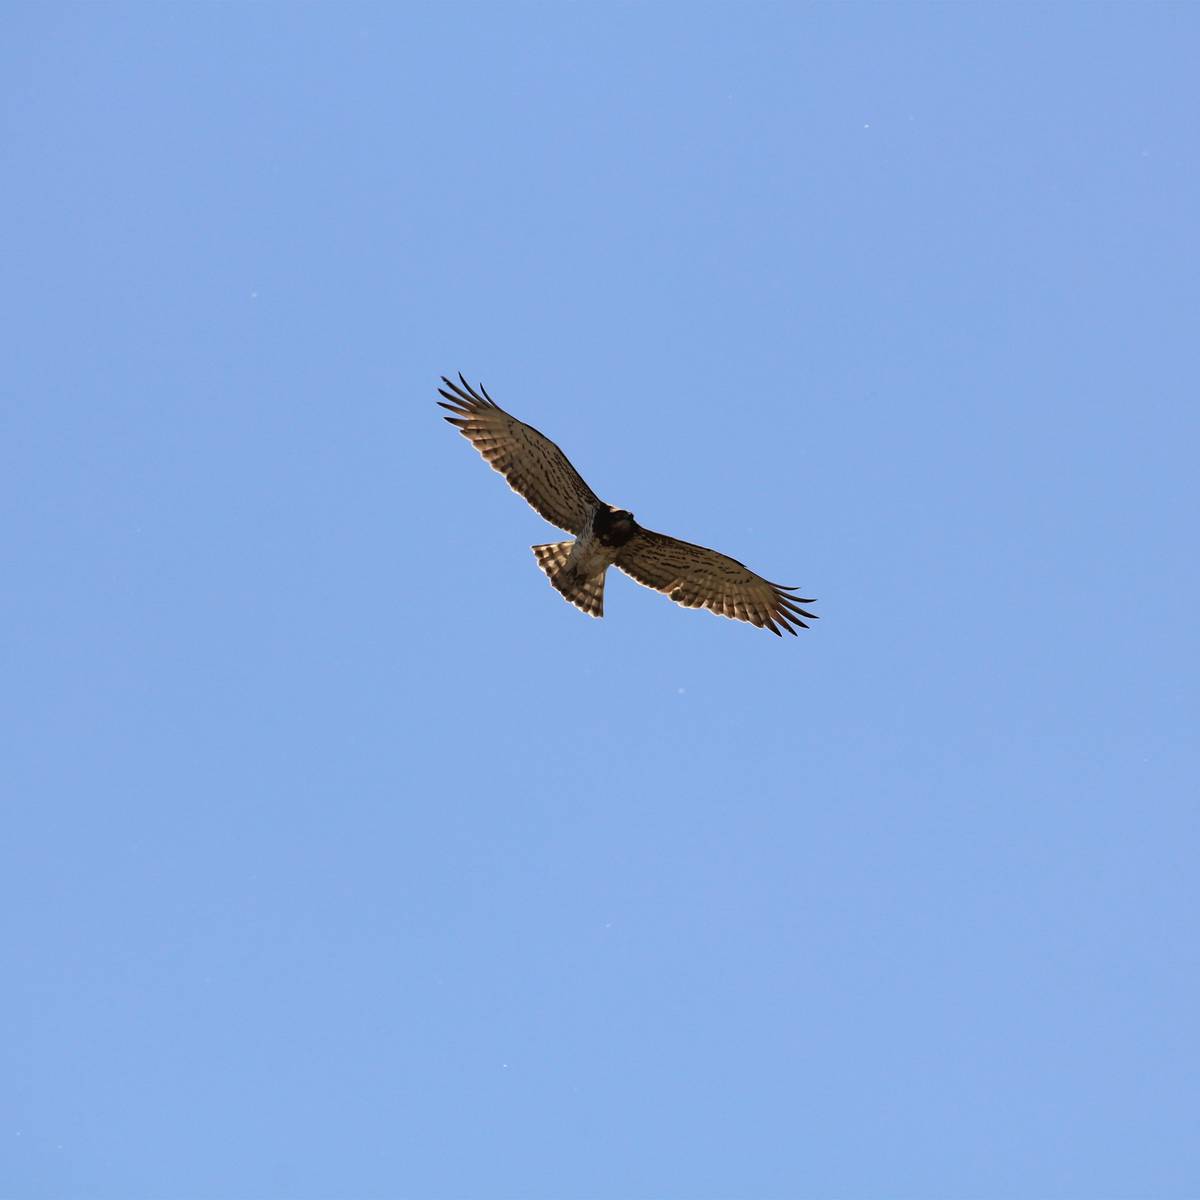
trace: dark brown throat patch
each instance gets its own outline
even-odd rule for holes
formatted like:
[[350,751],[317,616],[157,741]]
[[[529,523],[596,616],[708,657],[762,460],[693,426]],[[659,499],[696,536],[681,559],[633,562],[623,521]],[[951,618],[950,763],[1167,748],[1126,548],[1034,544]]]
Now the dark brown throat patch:
[[593,522],[593,529],[598,539],[603,546],[611,548],[618,548],[625,545],[632,537],[636,527],[632,517],[627,513],[613,513],[603,508],[596,512]]

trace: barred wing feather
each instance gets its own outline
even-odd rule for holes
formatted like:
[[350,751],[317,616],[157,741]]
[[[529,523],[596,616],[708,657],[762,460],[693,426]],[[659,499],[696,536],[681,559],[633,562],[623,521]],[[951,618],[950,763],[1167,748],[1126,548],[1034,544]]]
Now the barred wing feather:
[[647,530],[639,528],[633,539],[622,548],[615,562],[616,566],[640,584],[659,591],[684,607],[703,607],[718,615],[745,621],[781,636],[781,629],[795,635],[797,627],[808,628],[805,619],[817,617],[800,606],[814,601],[793,595],[795,588],[770,583],[736,560],[715,551]]
[[540,515],[557,527],[577,535],[582,532],[598,499],[556,444],[532,427],[521,422],[496,405],[482,386],[477,393],[460,374],[461,386],[442,376],[446,388],[438,390],[446,400],[437,402],[455,415],[444,418],[459,429],[492,467],[504,475],[511,488],[521,494]]

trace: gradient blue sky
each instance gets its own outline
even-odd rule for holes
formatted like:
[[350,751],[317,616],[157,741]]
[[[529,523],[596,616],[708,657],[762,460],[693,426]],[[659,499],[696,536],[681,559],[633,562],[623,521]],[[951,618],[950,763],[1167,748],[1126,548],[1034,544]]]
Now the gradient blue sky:
[[[0,1197],[260,1198],[1193,1197],[1200,1195],[1196,543],[1200,8],[1194,5],[5,5],[0,43],[4,250],[0,289],[3,778]],[[438,417],[436,376],[460,370],[563,445],[594,488],[653,527],[724,550],[818,598],[822,621],[793,641],[695,612],[613,576],[604,621],[588,621],[546,586],[528,547],[556,536]]]

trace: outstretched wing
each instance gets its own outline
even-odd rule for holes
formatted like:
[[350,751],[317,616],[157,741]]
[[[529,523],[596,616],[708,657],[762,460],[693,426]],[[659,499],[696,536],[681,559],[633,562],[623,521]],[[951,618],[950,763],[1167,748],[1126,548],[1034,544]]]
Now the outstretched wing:
[[620,551],[614,564],[638,583],[662,592],[684,607],[704,607],[717,614],[767,628],[779,637],[781,628],[795,635],[795,626],[807,628],[804,618],[816,619],[816,615],[799,607],[813,600],[790,595],[796,589],[768,582],[736,560],[712,550],[640,528]]
[[524,497],[541,516],[560,528],[577,535],[582,532],[598,499],[556,444],[532,427],[517,420],[495,404],[481,384],[477,394],[460,374],[461,387],[442,376],[446,388],[438,390],[447,402],[439,401],[440,406],[456,414],[443,419],[458,427],[493,468],[503,474],[512,488]]

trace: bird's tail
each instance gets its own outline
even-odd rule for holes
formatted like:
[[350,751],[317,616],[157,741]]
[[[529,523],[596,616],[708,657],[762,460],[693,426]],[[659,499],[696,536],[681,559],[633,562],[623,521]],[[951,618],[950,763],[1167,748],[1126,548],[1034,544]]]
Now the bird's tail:
[[604,570],[595,575],[580,577],[574,568],[567,565],[574,542],[570,540],[562,542],[536,545],[532,547],[539,566],[563,597],[589,615],[598,618],[603,616],[603,594],[605,578]]

